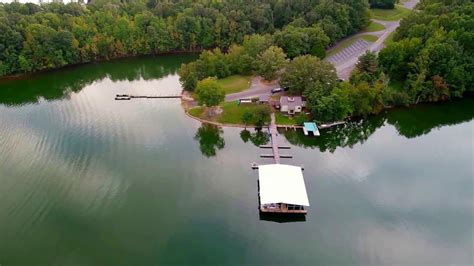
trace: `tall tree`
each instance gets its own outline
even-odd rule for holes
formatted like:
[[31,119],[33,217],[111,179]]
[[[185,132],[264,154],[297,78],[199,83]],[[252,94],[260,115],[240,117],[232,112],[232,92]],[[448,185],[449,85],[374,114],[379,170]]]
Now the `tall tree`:
[[207,78],[202,80],[197,83],[196,93],[198,97],[199,104],[204,105],[208,107],[213,107],[219,105],[223,101],[225,97],[225,93],[222,89],[217,82],[215,78]]
[[295,95],[300,95],[309,90],[312,90],[318,88],[324,91],[324,94],[328,94],[335,86],[337,82],[337,75],[334,66],[330,63],[321,60],[317,57],[309,55],[296,57],[288,64],[282,76],[280,83],[283,86],[289,88],[289,93]]
[[281,48],[274,46],[270,46],[269,48],[259,55],[258,55],[257,59],[255,63],[256,67],[256,73],[263,77],[267,80],[271,80],[275,79],[278,75],[280,71],[285,65],[287,61],[286,59],[286,55]]

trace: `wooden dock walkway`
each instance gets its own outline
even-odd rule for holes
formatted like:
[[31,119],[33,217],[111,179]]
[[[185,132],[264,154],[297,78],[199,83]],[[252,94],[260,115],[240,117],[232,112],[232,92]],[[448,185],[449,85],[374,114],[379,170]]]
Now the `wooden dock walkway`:
[[[270,145],[260,145],[259,147],[263,149],[271,149],[274,148]],[[278,146],[279,149],[291,149],[291,147],[289,146]]]
[[133,95],[121,94],[117,94],[115,98],[115,100],[122,100],[139,99],[170,99],[174,98],[178,99],[183,97],[180,95]]
[[271,113],[271,121],[269,129],[270,129],[271,137],[271,141],[275,164],[280,164],[280,156],[278,146],[278,139],[277,137],[278,133],[276,123],[275,113]]

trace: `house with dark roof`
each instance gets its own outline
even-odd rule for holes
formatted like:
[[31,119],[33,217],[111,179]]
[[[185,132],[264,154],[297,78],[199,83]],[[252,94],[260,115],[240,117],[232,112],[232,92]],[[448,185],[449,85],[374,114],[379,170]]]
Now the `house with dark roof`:
[[300,113],[305,105],[305,103],[302,98],[303,97],[297,96],[282,96],[280,99],[280,111],[287,114],[292,115],[296,113]]

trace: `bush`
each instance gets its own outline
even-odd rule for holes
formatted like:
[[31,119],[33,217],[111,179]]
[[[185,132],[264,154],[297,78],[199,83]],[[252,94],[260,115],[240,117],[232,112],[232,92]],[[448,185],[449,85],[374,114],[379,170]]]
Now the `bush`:
[[270,122],[270,118],[271,110],[269,106],[265,105],[260,105],[256,110],[254,114],[255,124],[257,127],[261,127]]
[[397,0],[370,0],[370,7],[373,8],[389,9],[393,9],[395,6],[395,1]]
[[295,117],[295,121],[297,125],[301,125],[308,120],[308,119],[305,113],[303,112],[300,113]]

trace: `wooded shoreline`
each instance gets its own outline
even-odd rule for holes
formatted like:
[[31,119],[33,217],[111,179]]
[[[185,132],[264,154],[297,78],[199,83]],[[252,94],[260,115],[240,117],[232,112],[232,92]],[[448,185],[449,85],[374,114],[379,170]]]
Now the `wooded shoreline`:
[[26,79],[37,76],[37,75],[55,73],[53,72],[59,71],[77,68],[78,67],[100,63],[117,61],[129,59],[138,59],[152,56],[153,57],[180,55],[198,54],[204,51],[204,49],[198,49],[190,51],[173,51],[160,53],[156,53],[147,55],[132,55],[115,58],[107,59],[99,59],[94,61],[79,63],[65,65],[57,68],[40,70],[32,72],[24,73],[18,73],[10,75],[0,76],[0,81],[5,80],[17,80]]

